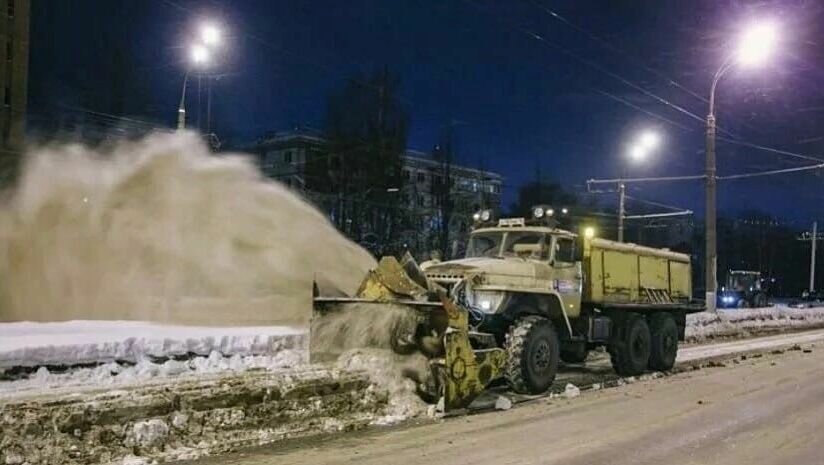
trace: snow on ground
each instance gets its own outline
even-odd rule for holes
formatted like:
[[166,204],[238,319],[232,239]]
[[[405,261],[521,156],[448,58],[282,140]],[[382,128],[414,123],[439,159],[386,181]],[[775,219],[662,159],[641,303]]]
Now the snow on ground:
[[[0,380],[0,397],[29,392],[53,392],[80,387],[122,386],[173,377],[240,372],[251,370],[279,370],[294,367],[308,362],[308,337],[305,329],[285,327],[189,327],[126,321],[69,321],[57,323],[0,323]],[[800,329],[824,325],[824,308],[795,308],[780,304],[770,308],[719,310],[718,314],[702,313],[688,315],[686,333],[688,342],[698,342],[718,337],[742,337],[765,330]],[[19,367],[28,368],[20,372]]]
[[216,351],[224,356],[239,355],[272,355],[283,350],[304,349],[307,341],[305,329],[278,326],[264,327],[197,327],[168,325],[131,321],[68,321],[49,323],[17,322],[0,324],[0,370],[16,366],[34,367],[44,365],[72,365],[119,361],[135,363],[145,359],[160,359],[193,356],[207,356]]
[[239,373],[251,370],[263,370],[274,371],[287,369],[307,363],[305,350],[287,349],[272,355],[238,355],[225,356],[216,351],[205,357],[198,356],[182,361],[170,360],[160,363],[155,363],[148,360],[141,360],[134,364],[118,362],[110,362],[91,367],[79,367],[53,372],[43,365],[28,376],[22,376],[6,381],[0,381],[0,398],[35,393],[57,393],[72,392],[80,388],[112,388],[145,383],[156,380],[160,381],[170,378],[191,377],[227,373]]
[[[190,327],[127,321],[69,321],[56,323],[36,323],[28,322],[0,323],[0,374],[11,380],[0,382],[0,397],[36,391],[49,392],[85,386],[121,386],[149,381],[153,379],[227,372],[240,372],[254,369],[275,370],[293,367],[307,362],[307,336],[304,329],[285,327]],[[12,373],[12,368],[28,367],[33,373],[23,375]]]
[[815,327],[824,325],[824,307],[802,308],[791,307],[783,304],[778,304],[772,307],[745,309],[719,309],[717,314],[705,312],[687,315],[686,337],[688,341],[697,342],[717,337],[744,337],[752,333],[768,330],[787,329],[799,329]]

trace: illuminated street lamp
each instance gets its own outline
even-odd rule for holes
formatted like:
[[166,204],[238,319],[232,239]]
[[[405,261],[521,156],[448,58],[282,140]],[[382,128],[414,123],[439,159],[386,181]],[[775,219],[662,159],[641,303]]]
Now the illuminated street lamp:
[[210,23],[206,23],[202,25],[200,33],[201,39],[204,44],[210,46],[214,46],[218,45],[221,41],[221,31],[214,24]]
[[716,124],[714,104],[716,87],[721,77],[731,68],[737,64],[746,67],[751,67],[764,64],[773,53],[778,42],[778,30],[775,24],[770,22],[763,22],[750,25],[742,34],[733,53],[728,56],[715,74],[711,85],[709,99],[709,109],[706,121],[706,214],[705,224],[706,246],[705,278],[706,290],[706,303],[708,311],[716,311],[717,272],[716,227],[717,214],[716,209],[716,193],[717,189],[715,148],[716,132]]
[[[638,138],[630,147],[628,153],[631,160],[636,163],[639,163],[646,159],[649,153],[660,145],[661,139],[659,134],[651,130],[647,130],[639,134]],[[625,202],[625,184],[622,180],[619,184],[618,232],[618,242],[623,242],[624,238]]]
[[204,45],[196,44],[192,46],[190,54],[192,63],[197,66],[201,66],[206,64],[210,60],[210,55],[209,51]]
[[181,97],[178,112],[178,120],[177,127],[179,131],[185,129],[186,120],[185,99],[189,74],[192,69],[202,69],[211,63],[214,53],[214,49],[221,44],[222,36],[221,30],[217,26],[212,23],[204,23],[199,30],[198,39],[199,41],[193,44],[188,51],[190,64],[188,65],[184,77]]
[[178,122],[177,129],[181,130],[185,129],[185,121],[186,117],[185,104],[185,98],[189,74],[192,67],[202,68],[204,66],[209,62],[210,56],[209,50],[204,46],[200,44],[194,44],[190,50],[190,56],[191,66],[187,68],[184,78],[181,97],[178,112]]

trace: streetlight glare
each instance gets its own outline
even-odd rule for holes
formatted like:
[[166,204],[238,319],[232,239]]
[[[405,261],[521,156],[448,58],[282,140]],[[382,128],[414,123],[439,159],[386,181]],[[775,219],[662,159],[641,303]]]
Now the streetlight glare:
[[203,64],[209,60],[209,51],[204,45],[197,44],[192,47],[191,52],[191,58],[194,63],[198,65]]
[[644,148],[649,149],[653,149],[657,148],[660,143],[660,137],[657,133],[650,131],[645,131],[640,137],[640,143]]
[[648,150],[645,146],[641,145],[635,145],[630,148],[629,153],[631,159],[636,162],[641,161],[646,157]]
[[214,24],[206,23],[201,28],[201,39],[205,45],[215,45],[219,43],[221,39],[221,31]]
[[738,46],[738,59],[739,63],[745,66],[756,66],[764,63],[774,50],[778,39],[778,31],[776,25],[771,22],[764,22],[752,25],[743,33]]

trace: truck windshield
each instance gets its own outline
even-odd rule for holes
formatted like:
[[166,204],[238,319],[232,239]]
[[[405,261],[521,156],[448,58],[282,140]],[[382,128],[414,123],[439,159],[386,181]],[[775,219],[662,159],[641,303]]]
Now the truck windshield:
[[466,251],[466,258],[483,257],[495,257],[499,255],[501,241],[503,237],[503,233],[499,232],[493,232],[489,233],[479,233],[471,235]]
[[545,234],[535,232],[524,231],[520,232],[511,232],[507,233],[503,249],[503,255],[510,256],[516,256],[524,258],[543,259],[548,257],[548,248],[545,241]]
[[545,239],[545,234],[527,231],[511,231],[507,232],[486,232],[473,234],[470,238],[466,253],[466,258],[481,257],[516,256],[526,258],[548,258],[548,249]]

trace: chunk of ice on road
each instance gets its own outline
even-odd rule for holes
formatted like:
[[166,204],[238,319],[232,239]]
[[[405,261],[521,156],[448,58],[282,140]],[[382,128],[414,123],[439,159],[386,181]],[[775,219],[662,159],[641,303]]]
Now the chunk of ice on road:
[[576,386],[570,383],[568,383],[565,387],[564,394],[563,392],[564,397],[568,398],[572,398],[576,397],[580,395],[580,389]]
[[496,398],[495,406],[494,406],[496,410],[507,410],[511,408],[512,406],[512,401],[508,398],[504,396],[498,396],[497,400]]

